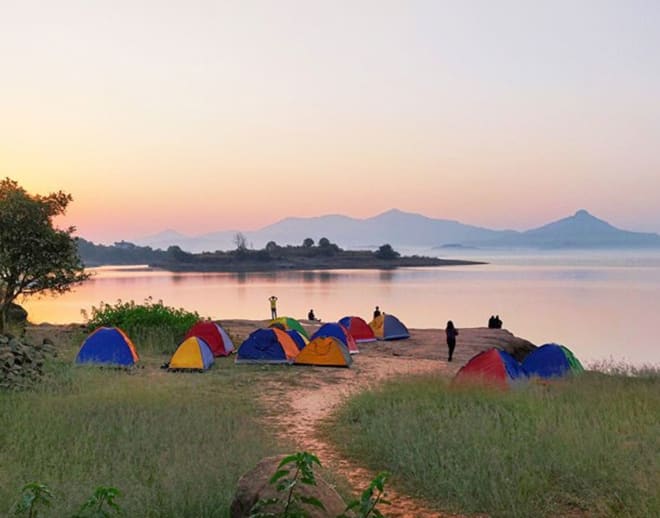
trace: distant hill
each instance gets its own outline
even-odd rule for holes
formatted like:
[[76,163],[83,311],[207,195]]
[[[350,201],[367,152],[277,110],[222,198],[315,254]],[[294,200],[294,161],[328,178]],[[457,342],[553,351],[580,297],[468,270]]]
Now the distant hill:
[[[387,242],[395,247],[530,247],[557,248],[628,247],[660,247],[660,238],[659,234],[631,232],[619,229],[583,210],[579,210],[575,215],[523,232],[508,230],[496,230],[464,224],[453,220],[437,219],[393,209],[370,218],[359,219],[341,215],[328,215],[306,218],[287,218],[256,231],[243,232],[250,247],[261,248],[271,241],[281,245],[298,245],[306,238],[312,238],[316,243],[322,236],[343,247],[373,249]],[[194,236],[188,236],[169,230],[155,235],[136,240],[136,244],[164,249],[176,245],[189,252],[228,250],[235,248],[234,237],[238,231],[223,231]]]
[[590,248],[647,247],[660,246],[660,234],[634,232],[618,229],[605,221],[595,217],[585,210],[578,210],[574,215],[556,221],[537,228],[513,235],[499,238],[491,243],[482,242],[481,245],[530,247],[541,248]]

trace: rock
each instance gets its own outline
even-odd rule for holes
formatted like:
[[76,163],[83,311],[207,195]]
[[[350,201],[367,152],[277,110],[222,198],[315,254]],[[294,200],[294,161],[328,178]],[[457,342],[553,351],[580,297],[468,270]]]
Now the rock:
[[10,303],[7,312],[7,316],[8,322],[16,324],[23,325],[26,323],[28,315],[27,311],[19,305],[14,303]]
[[43,373],[43,366],[45,362],[46,355],[50,355],[46,349],[40,349],[23,342],[10,335],[0,335],[0,388],[15,390],[26,389],[39,380]]
[[[250,511],[256,502],[263,498],[283,497],[283,493],[279,495],[274,485],[269,484],[269,480],[277,470],[283,456],[275,456],[262,459],[256,467],[240,478],[230,509],[230,518],[246,518],[250,516]],[[311,496],[320,500],[325,505],[325,511],[310,505],[305,507],[310,518],[333,518],[341,514],[347,506],[334,488],[324,480],[315,471],[316,486],[300,484],[296,487],[297,494],[303,496]],[[274,507],[268,507],[268,511],[273,512],[281,509]]]

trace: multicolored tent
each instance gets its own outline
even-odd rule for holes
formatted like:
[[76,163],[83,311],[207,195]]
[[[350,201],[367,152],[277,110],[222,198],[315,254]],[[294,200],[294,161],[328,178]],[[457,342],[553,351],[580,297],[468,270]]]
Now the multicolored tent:
[[318,337],[334,337],[341,341],[348,350],[350,354],[356,354],[359,352],[355,340],[344,326],[338,323],[327,323],[323,325],[312,335],[311,340],[313,340]]
[[504,388],[508,388],[513,382],[522,380],[526,377],[524,372],[517,361],[511,355],[504,351],[495,348],[491,348],[476,355],[469,360],[458,372],[455,377],[455,382],[474,382],[497,386]]
[[113,327],[101,327],[92,332],[84,341],[76,357],[75,362],[80,364],[85,363],[100,364],[122,366],[131,366],[138,362],[139,358],[134,345],[130,339],[121,329]]
[[201,337],[192,336],[185,339],[179,346],[170,360],[168,368],[171,370],[207,370],[213,365],[214,361],[213,353],[207,343]]
[[547,378],[560,377],[569,373],[576,374],[584,371],[584,369],[580,362],[567,347],[554,343],[549,343],[539,347],[527,355],[522,363],[522,367],[529,376],[536,376],[542,378]]
[[250,334],[248,338],[242,343],[237,352],[236,363],[292,363],[299,352],[295,342],[286,332],[276,328],[270,328],[266,329],[259,329]]
[[343,343],[338,339],[332,336],[320,336],[312,339],[298,355],[295,360],[295,365],[311,365],[331,367],[350,367],[352,360],[350,353]]
[[293,329],[301,333],[304,338],[309,339],[309,335],[299,321],[293,318],[284,316],[286,317],[281,317],[271,320],[268,326],[274,326],[278,324],[283,326],[284,330],[288,330]]
[[346,316],[339,320],[339,323],[345,327],[357,343],[363,343],[377,340],[373,330],[365,320],[356,316]]
[[302,350],[310,341],[302,335],[299,331],[292,329],[290,330],[284,331],[292,338],[296,345],[299,350]]
[[185,336],[187,338],[195,336],[203,339],[215,357],[230,355],[234,351],[234,346],[229,336],[221,326],[215,322],[211,321],[199,321],[189,329]]
[[406,339],[410,337],[409,331],[403,323],[399,321],[399,319],[393,315],[387,314],[381,314],[381,315],[373,319],[369,324],[375,335],[378,340],[389,340]]

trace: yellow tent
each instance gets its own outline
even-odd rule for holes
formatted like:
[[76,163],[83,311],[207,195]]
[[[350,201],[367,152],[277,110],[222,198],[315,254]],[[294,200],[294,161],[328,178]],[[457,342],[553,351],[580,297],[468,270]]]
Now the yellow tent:
[[331,336],[325,337],[318,337],[310,341],[305,347],[297,356],[294,363],[300,365],[313,365],[337,367],[350,367],[352,360],[350,353],[344,344],[336,338]]
[[172,357],[169,364],[169,369],[186,369],[205,370],[211,367],[214,362],[213,354],[204,340],[198,337],[193,336],[186,339],[181,343]]

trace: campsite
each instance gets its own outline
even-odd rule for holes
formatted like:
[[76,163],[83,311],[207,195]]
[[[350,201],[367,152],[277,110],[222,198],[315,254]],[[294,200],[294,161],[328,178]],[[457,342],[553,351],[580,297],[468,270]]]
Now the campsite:
[[[534,350],[533,345],[503,329],[464,328],[453,363],[447,363],[440,329],[411,329],[407,339],[358,342],[359,354],[350,354],[346,345],[328,333],[313,337],[324,325],[302,321],[311,339],[302,350],[319,356],[313,367],[289,360],[299,349],[288,333],[270,321],[232,320],[197,328],[225,342],[214,354],[204,341],[190,335],[173,354],[165,355],[136,345],[140,368],[100,368],[74,364],[88,333],[79,326],[29,326],[26,336],[34,343],[53,336],[59,355],[37,390],[1,398],[4,451],[10,452],[11,465],[0,469],[0,508],[7,509],[26,480],[47,481],[60,497],[53,504],[59,516],[73,513],[81,487],[112,485],[122,490],[122,506],[135,516],[183,516],[227,516],[238,478],[266,456],[294,451],[312,451],[323,463],[322,473],[347,501],[382,469],[393,472],[386,491],[390,505],[381,507],[384,515],[393,517],[490,515],[495,516],[526,516],[532,505],[541,510],[539,516],[608,515],[624,503],[637,517],[657,509],[657,486],[636,484],[634,476],[621,486],[618,505],[606,492],[609,483],[622,483],[634,469],[638,480],[657,481],[657,474],[640,462],[646,456],[658,455],[648,412],[659,410],[657,377],[636,379],[578,376],[517,389],[451,388],[454,375],[474,357],[495,347],[519,357]],[[519,439],[514,430],[484,431],[470,416],[461,416],[451,397],[464,401],[466,413],[473,405],[507,409],[501,420],[517,406],[539,405],[550,398],[566,404],[563,394],[574,394],[582,383],[592,398],[606,386],[618,387],[622,394],[610,401],[633,443],[611,448],[612,423],[579,432],[596,439],[588,453],[598,465],[599,480],[586,478],[573,489],[552,485],[560,493],[544,496],[543,479],[519,492],[509,486],[507,498],[498,493],[507,482],[492,471],[498,464],[473,441],[483,441],[485,433],[500,437],[505,452],[529,434],[530,422]],[[446,471],[457,454],[479,470],[463,473],[452,490],[443,472],[416,464],[432,457]],[[447,431],[437,436],[429,426],[436,412],[450,411],[456,417],[453,425],[467,435],[463,444]],[[551,432],[562,449],[577,439],[575,427],[587,425],[568,411],[567,429]],[[642,408],[621,409],[634,390],[646,415],[630,429],[628,423]],[[173,365],[181,349],[193,350],[201,365]],[[238,360],[243,346],[266,355],[266,363]],[[461,449],[450,454],[427,442],[444,436]],[[430,394],[447,406],[426,416]],[[524,485],[530,484],[523,465],[510,473]],[[412,398],[405,407],[422,406],[402,419],[398,403]],[[284,343],[279,358],[271,358],[271,345]],[[10,438],[34,429],[27,443]],[[479,473],[490,473],[494,477],[487,489]],[[325,361],[335,346],[334,360],[341,359],[341,365]],[[613,462],[601,461],[605,444]],[[557,476],[567,476],[566,468],[557,463]],[[160,368],[169,355],[170,369]],[[367,410],[374,404],[389,411]],[[366,330],[356,322],[356,333]],[[588,463],[581,473],[596,467]],[[370,422],[392,418],[394,422]],[[254,341],[263,334],[267,341]],[[237,354],[225,354],[236,347]]]

